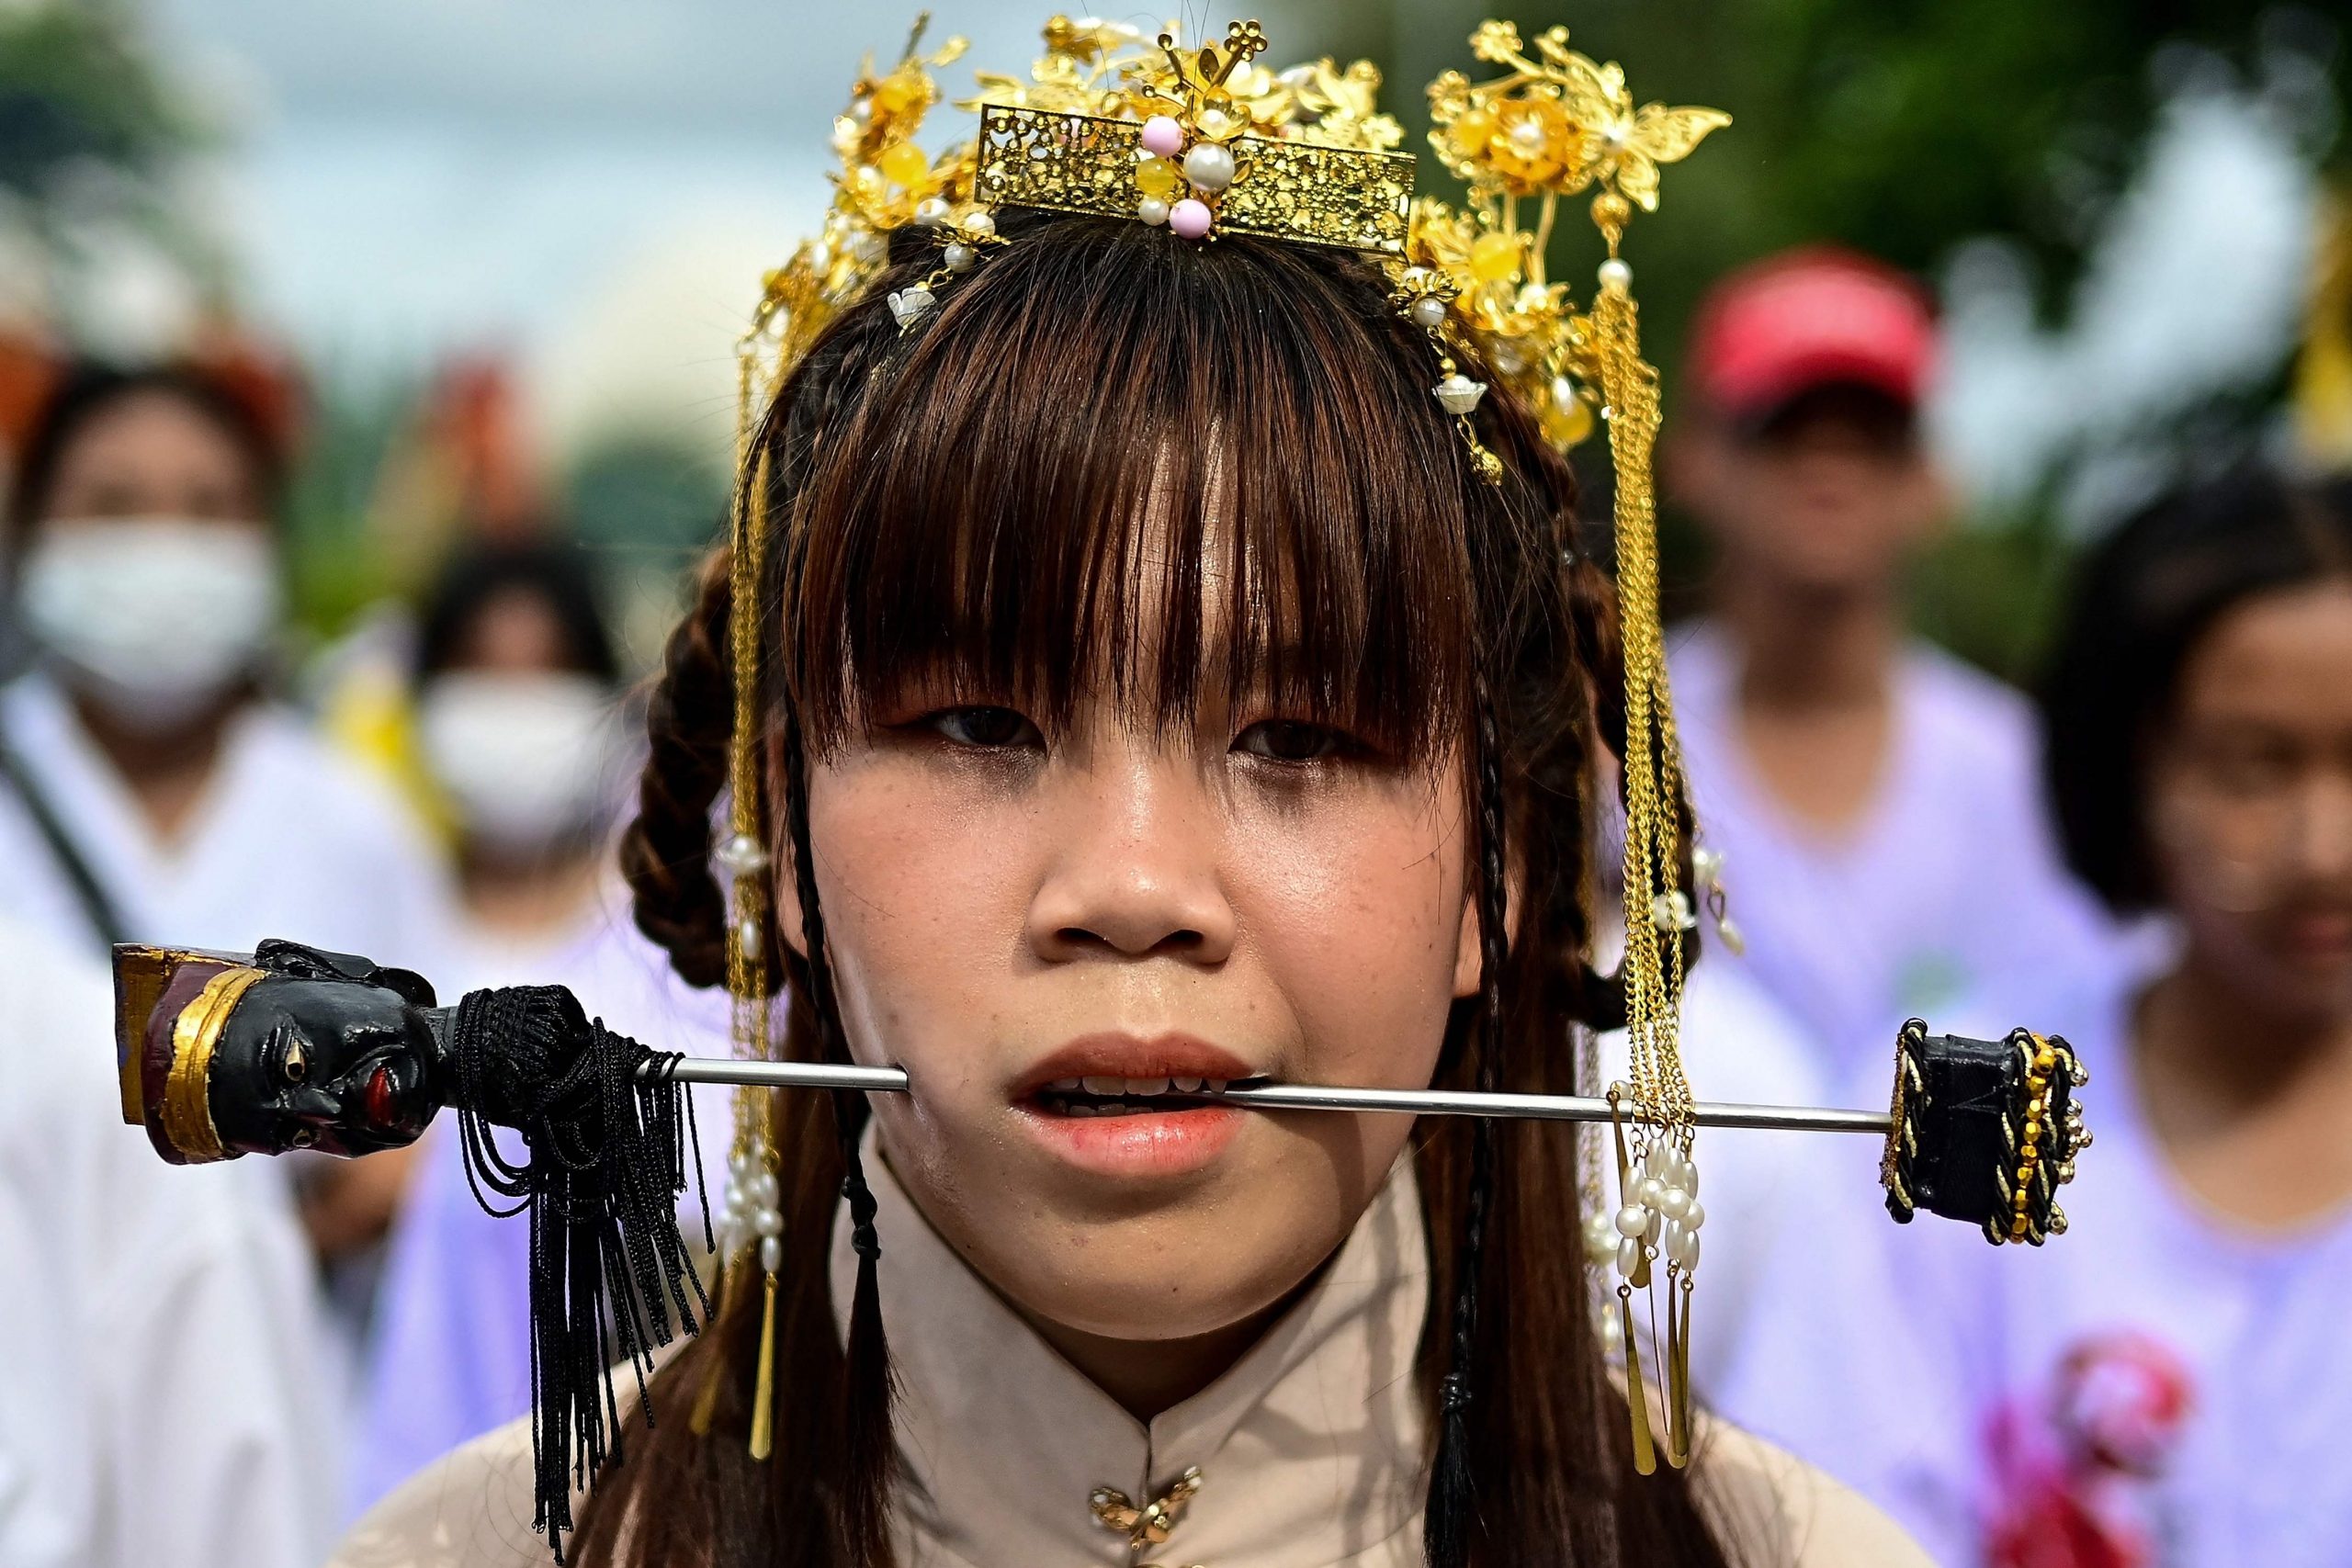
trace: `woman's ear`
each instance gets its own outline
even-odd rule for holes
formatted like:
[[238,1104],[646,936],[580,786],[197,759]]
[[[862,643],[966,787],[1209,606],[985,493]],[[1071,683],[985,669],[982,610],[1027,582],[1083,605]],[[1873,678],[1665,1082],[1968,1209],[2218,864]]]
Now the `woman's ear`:
[[[1481,987],[1483,942],[1479,913],[1481,899],[1475,883],[1464,890],[1457,932],[1457,949],[1453,994],[1457,1000],[1476,995]],[[1520,918],[1520,875],[1515,866],[1510,873],[1505,905],[1506,946],[1515,938]]]
[[1461,906],[1457,934],[1457,954],[1453,984],[1453,994],[1456,1000],[1476,995],[1481,986],[1482,947],[1477,896],[1475,888],[1465,889]]

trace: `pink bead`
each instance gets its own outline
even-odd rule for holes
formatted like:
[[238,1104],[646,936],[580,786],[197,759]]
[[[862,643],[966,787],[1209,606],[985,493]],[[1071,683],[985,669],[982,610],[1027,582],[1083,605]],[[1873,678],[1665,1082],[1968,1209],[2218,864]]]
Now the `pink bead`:
[[1158,157],[1171,158],[1182,149],[1183,138],[1182,128],[1174,118],[1164,115],[1155,115],[1146,120],[1141,130],[1141,142],[1146,151]]
[[1181,237],[1196,241],[1208,233],[1212,221],[1212,215],[1208,207],[1198,199],[1187,197],[1177,202],[1170,211],[1169,227]]

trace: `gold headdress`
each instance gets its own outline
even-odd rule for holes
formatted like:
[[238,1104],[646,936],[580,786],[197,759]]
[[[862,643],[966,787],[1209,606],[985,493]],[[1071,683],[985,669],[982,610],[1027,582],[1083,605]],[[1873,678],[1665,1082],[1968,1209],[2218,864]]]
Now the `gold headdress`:
[[[902,331],[919,330],[945,289],[1001,244],[993,209],[1025,207],[1130,218],[1170,231],[1170,243],[1209,243],[1228,232],[1357,251],[1389,270],[1394,307],[1430,338],[1440,376],[1430,392],[1459,424],[1477,470],[1499,483],[1503,464],[1479,439],[1474,418],[1486,389],[1454,357],[1474,349],[1564,449],[1606,421],[1616,478],[1616,537],[1626,675],[1625,971],[1634,1067],[1619,1137],[1621,1306],[1638,1460],[1648,1469],[1654,1451],[1633,1324],[1633,1292],[1665,1287],[1666,1454],[1677,1465],[1689,1455],[1688,1313],[1701,1220],[1691,1154],[1693,1098],[1675,1042],[1684,932],[1696,924],[1680,882],[1679,771],[1659,631],[1651,453],[1659,416],[1656,371],[1641,358],[1630,268],[1617,253],[1634,212],[1657,209],[1660,165],[1679,160],[1729,118],[1713,109],[1634,105],[1621,70],[1568,50],[1563,28],[1540,34],[1530,55],[1511,25],[1489,21],[1472,37],[1473,53],[1508,73],[1480,85],[1450,71],[1430,87],[1437,159],[1469,186],[1464,206],[1413,197],[1413,167],[1396,121],[1376,109],[1377,69],[1324,60],[1277,73],[1258,63],[1267,41],[1256,22],[1233,23],[1221,41],[1181,48],[1172,27],[1151,40],[1128,24],[1054,17],[1027,77],[979,73],[978,135],[931,158],[913,139],[940,94],[931,73],[962,55],[960,39],[923,55],[922,28],[887,73],[865,65],[833,137],[842,165],[822,231],[769,276],[742,345],[731,640],[737,682],[731,832],[718,857],[732,876],[737,1049],[752,1056],[768,1053],[770,863],[759,805],[761,638],[758,613],[767,474],[750,440],[754,411],[823,328],[884,269],[889,235],[912,226],[934,231],[939,265],[888,300]],[[728,1207],[731,1290],[755,1257],[774,1303],[776,1160],[765,1096],[743,1095]],[[1545,276],[1545,252],[1561,199],[1585,193],[1609,254],[1587,309]],[[752,1448],[764,1454],[770,1406],[772,1305],[755,1404]]]

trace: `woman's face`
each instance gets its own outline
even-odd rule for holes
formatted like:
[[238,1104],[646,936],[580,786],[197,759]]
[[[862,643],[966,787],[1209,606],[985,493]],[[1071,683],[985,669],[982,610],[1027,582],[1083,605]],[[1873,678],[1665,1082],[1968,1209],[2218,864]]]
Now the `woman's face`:
[[575,672],[561,620],[546,592],[518,584],[487,596],[457,640],[449,662],[449,669],[511,674]]
[[2193,946],[2277,1010],[2327,1021],[2352,1018],[2352,583],[2329,581],[2254,596],[2224,614],[2192,649],[2183,667],[2175,711],[2153,758],[2150,806],[2162,879]]
[[248,454],[209,416],[168,391],[149,391],[126,396],[92,416],[64,446],[41,508],[43,525],[54,528],[86,522],[138,517],[158,517],[265,527],[267,502]]
[[[1191,1337],[1235,1325],[1278,1303],[1337,1247],[1385,1178],[1412,1127],[1408,1117],[1259,1113],[1152,1099],[1173,1081],[1266,1077],[1306,1082],[1420,1088],[1431,1081],[1452,1003],[1477,987],[1476,923],[1467,902],[1460,763],[1404,762],[1266,707],[1208,705],[1185,734],[1156,739],[1101,704],[1081,707],[1076,728],[1046,732],[1012,707],[958,707],[912,692],[876,705],[868,733],[810,771],[809,828],[840,1009],[855,1059],[906,1067],[913,1094],[875,1097],[883,1148],[894,1172],[950,1244],[1029,1316],[1087,1335],[1135,1341]],[[796,900],[785,897],[786,938],[801,946]]]

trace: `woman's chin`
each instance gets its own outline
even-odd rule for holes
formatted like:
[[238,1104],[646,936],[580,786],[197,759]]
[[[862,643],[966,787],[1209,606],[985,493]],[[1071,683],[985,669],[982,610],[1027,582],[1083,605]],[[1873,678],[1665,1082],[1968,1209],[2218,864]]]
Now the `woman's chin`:
[[1087,1269],[1062,1270],[1031,1279],[996,1281],[1025,1316],[1052,1337],[1054,1328],[1100,1340],[1148,1343],[1202,1339],[1259,1318],[1293,1293],[1313,1269],[1283,1264],[1262,1272],[1250,1270],[1244,1258],[1214,1256],[1205,1247],[1193,1254],[1133,1259],[1132,1266],[1105,1271],[1089,1260]]

